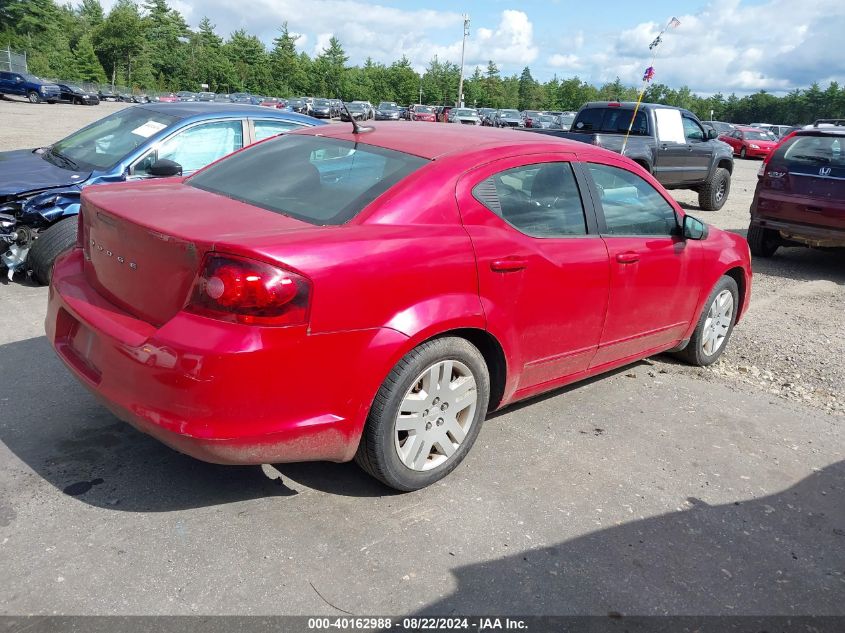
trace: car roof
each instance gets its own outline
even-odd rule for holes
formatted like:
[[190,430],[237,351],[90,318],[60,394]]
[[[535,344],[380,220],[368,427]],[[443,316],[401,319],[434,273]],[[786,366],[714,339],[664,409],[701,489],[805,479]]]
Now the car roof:
[[530,145],[534,148],[545,145],[549,151],[582,152],[591,147],[582,143],[556,137],[505,129],[450,125],[423,125],[412,122],[389,122],[381,124],[371,122],[367,125],[372,131],[355,135],[350,124],[327,125],[309,133],[348,141],[359,142],[418,156],[432,160],[451,154],[509,146]]
[[220,116],[258,116],[280,118],[312,124],[317,124],[313,118],[291,112],[254,105],[242,103],[208,102],[178,102],[174,103],[151,103],[133,106],[183,119],[194,117],[198,118]]
[[795,133],[796,136],[819,136],[828,135],[845,136],[845,127],[841,126],[836,126],[834,127],[824,127],[801,130],[797,130]]

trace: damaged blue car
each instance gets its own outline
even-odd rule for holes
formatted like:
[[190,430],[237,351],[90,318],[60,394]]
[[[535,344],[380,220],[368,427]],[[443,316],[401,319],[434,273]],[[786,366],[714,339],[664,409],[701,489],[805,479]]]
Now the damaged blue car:
[[75,244],[81,189],[98,184],[189,174],[238,149],[266,138],[305,127],[325,124],[320,120],[290,112],[243,104],[185,102],[138,105],[126,108],[95,122],[48,147],[0,153],[0,266],[6,266],[9,280],[18,272],[30,272],[37,282],[48,285],[55,259]]

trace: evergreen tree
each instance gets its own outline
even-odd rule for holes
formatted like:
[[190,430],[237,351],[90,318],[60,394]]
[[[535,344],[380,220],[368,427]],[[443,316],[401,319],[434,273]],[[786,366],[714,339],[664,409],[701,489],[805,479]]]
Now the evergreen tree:
[[96,55],[89,35],[84,35],[79,41],[73,51],[73,59],[76,72],[76,79],[87,82],[105,83],[106,77],[103,69]]

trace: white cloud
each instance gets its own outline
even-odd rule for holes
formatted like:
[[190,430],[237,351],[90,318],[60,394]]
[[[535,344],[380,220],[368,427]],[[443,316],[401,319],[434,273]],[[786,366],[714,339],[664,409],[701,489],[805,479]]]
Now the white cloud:
[[[677,15],[682,25],[666,32],[654,53],[655,80],[675,88],[686,85],[701,93],[766,90],[780,92],[812,83],[845,78],[845,57],[835,52],[845,26],[845,2],[820,0],[802,5],[798,12],[791,0],[771,0],[765,4],[746,5],[737,0],[715,0],[697,14]],[[666,23],[645,22],[623,31],[605,47],[590,55],[589,64],[594,70],[591,79],[598,82],[611,81],[618,75],[624,83],[637,84],[652,60],[648,47]]]
[[317,35],[316,43],[313,48],[312,55],[314,57],[321,54],[323,51],[329,47],[331,38],[333,37],[333,33],[329,32],[330,33],[321,33]]
[[548,58],[548,64],[553,67],[559,69],[567,69],[572,70],[581,68],[582,65],[579,56],[572,54],[555,54]]

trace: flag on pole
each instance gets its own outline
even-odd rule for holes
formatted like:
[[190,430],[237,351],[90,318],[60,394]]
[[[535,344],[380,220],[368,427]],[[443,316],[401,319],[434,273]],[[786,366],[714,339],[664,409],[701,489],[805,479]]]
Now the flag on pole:
[[645,71],[643,77],[643,81],[646,82],[650,82],[653,78],[655,74],[655,69],[651,66],[649,66]]
[[676,17],[672,17],[668,25],[669,28],[674,28],[678,27],[681,23]]

